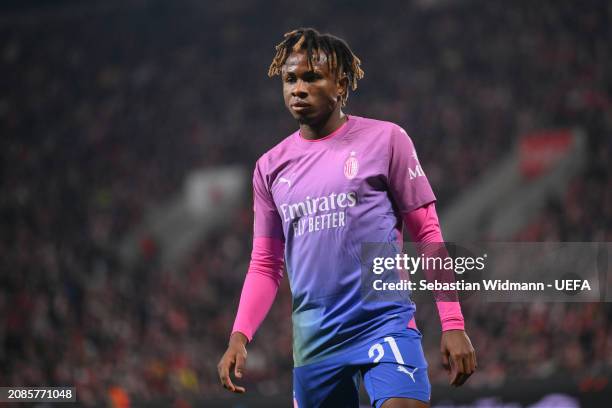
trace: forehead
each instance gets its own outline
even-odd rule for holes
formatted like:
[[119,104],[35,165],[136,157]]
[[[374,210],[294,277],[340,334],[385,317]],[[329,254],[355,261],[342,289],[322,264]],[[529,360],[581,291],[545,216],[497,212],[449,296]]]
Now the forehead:
[[[282,72],[288,72],[309,71],[308,65],[307,52],[303,50],[292,52],[287,58],[282,68]],[[328,59],[327,55],[323,51],[319,51],[319,59],[313,61],[313,71],[324,73],[324,74],[329,73]]]

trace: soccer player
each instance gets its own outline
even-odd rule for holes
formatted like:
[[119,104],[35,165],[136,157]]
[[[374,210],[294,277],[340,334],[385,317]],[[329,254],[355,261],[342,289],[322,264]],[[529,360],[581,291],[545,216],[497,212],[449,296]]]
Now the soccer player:
[[[218,364],[218,373],[223,387],[241,394],[246,389],[233,383],[229,374],[242,379],[247,357],[246,347],[269,310],[276,295],[285,262],[293,298],[294,407],[358,407],[358,390],[361,379],[375,408],[429,407],[430,387],[420,334],[414,322],[415,304],[392,299],[368,301],[363,297],[361,246],[367,243],[401,244],[403,222],[417,245],[443,241],[434,205],[435,197],[419,162],[412,142],[404,130],[393,123],[343,114],[350,89],[354,91],[363,75],[359,60],[343,40],[306,27],[286,33],[270,66],[269,76],[280,75],[283,85],[284,101],[290,113],[299,122],[299,129],[262,156],[256,163],[253,179],[254,201],[254,237],[252,254],[228,348]],[[449,372],[450,384],[462,385],[476,368],[475,352],[464,330],[463,318],[458,301],[437,302],[442,325],[441,350],[443,363]]]

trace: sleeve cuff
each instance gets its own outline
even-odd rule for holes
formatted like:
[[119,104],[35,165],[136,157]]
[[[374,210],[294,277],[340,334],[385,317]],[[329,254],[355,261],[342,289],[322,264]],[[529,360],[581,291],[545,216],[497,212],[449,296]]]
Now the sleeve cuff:
[[458,317],[447,318],[442,321],[441,320],[442,331],[457,330],[465,330],[465,325],[464,320],[462,316],[456,316]]

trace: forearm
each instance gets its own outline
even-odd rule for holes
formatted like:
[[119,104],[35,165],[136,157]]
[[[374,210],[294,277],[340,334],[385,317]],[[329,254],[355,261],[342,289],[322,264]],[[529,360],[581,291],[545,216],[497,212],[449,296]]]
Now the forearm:
[[[403,214],[404,221],[415,244],[419,254],[423,253],[425,257],[447,256],[437,214],[435,209],[435,205],[433,202],[427,205]],[[443,291],[434,293],[443,331],[464,329],[464,321],[460,305],[456,291]],[[446,271],[431,271],[424,269],[427,280],[431,280],[436,279],[448,282],[454,281],[454,273]]]
[[260,237],[254,239],[250,265],[245,280],[235,321],[233,326],[232,333],[238,332],[244,334],[250,342],[255,333],[269,311],[274,301],[282,278],[283,264],[283,241],[276,239]]

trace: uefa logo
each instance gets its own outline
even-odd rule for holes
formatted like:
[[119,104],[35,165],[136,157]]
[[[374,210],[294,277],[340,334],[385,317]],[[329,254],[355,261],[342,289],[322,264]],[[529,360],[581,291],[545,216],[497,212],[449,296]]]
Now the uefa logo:
[[355,156],[355,152],[353,151],[347,159],[344,164],[344,174],[347,179],[353,179],[357,175],[359,167],[358,161],[356,157]]

